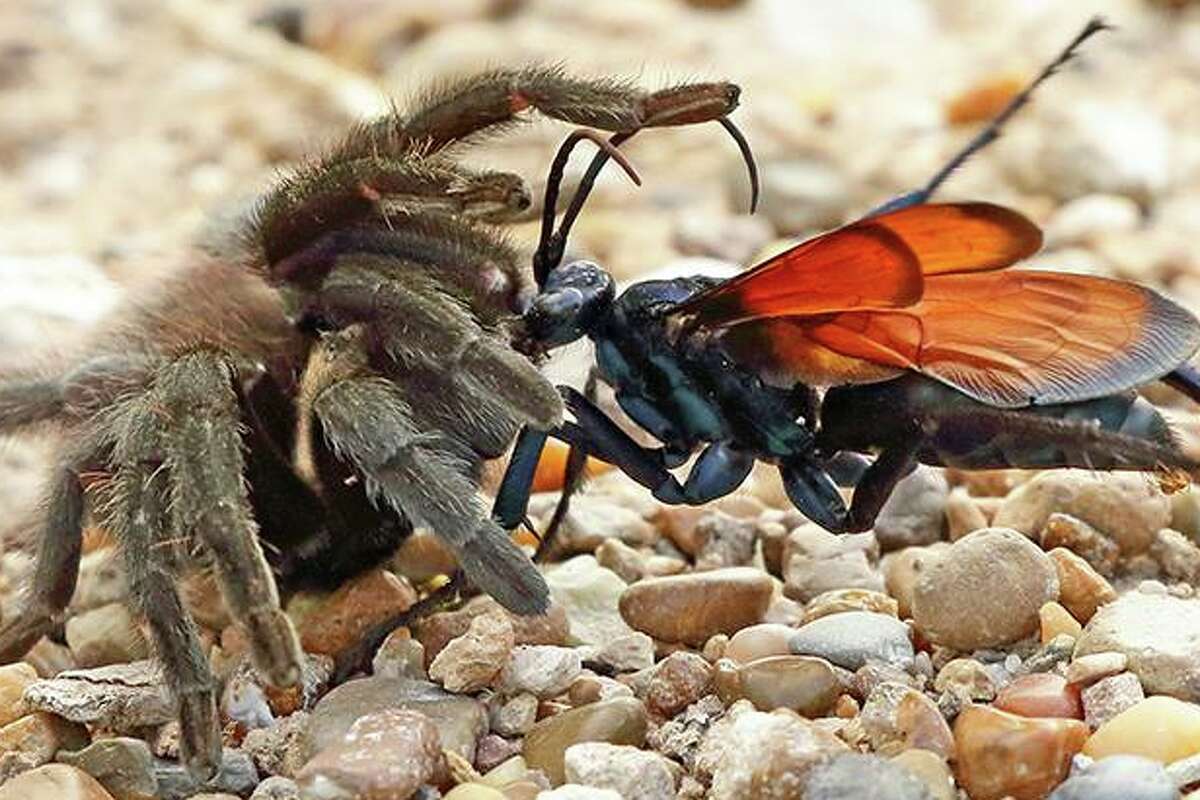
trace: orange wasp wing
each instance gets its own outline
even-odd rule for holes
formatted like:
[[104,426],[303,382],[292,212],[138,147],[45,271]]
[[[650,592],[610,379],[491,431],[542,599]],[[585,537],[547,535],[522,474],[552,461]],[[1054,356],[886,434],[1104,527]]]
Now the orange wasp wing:
[[1036,252],[1042,243],[1040,230],[1020,214],[999,206],[983,203],[920,205],[861,220],[802,243],[736,277],[703,292],[672,312],[688,319],[691,326],[724,327],[748,320],[859,309],[909,307],[922,297],[924,280],[931,275],[1000,269]]
[[1077,401],[1125,390],[1159,377],[1190,357],[1200,345],[1200,324],[1191,313],[1150,290],[1134,284],[1091,276],[1035,271],[998,271],[1035,251],[1041,240],[1039,230],[1018,213],[986,204],[921,205],[857,222],[798,246],[736,278],[708,290],[675,310],[691,327],[724,328],[723,341],[735,357],[773,381],[821,384],[872,382],[912,369],[924,373],[993,406],[1006,407]]

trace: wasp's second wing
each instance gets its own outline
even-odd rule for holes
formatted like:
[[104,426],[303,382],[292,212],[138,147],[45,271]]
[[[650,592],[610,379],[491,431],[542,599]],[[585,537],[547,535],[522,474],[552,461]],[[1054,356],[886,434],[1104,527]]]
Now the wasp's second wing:
[[671,312],[692,327],[722,328],[752,319],[866,309],[904,308],[920,301],[928,276],[1000,269],[1034,253],[1041,246],[1041,233],[1033,223],[1014,211],[986,203],[924,204],[860,220],[801,244],[693,298]]
[[993,406],[1010,407],[1078,401],[1129,389],[1160,377],[1188,359],[1200,345],[1200,323],[1191,313],[1147,288],[1125,282],[1091,276],[1020,270],[1005,272],[934,275],[926,279],[923,299],[908,308],[892,310],[859,310],[815,316],[800,315],[751,321],[728,330],[725,338],[733,353],[774,379],[830,383],[869,382],[908,368],[924,373]]

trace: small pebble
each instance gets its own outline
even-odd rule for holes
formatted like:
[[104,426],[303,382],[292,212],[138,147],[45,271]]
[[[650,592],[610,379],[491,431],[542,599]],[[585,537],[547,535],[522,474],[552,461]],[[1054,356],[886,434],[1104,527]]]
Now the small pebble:
[[496,686],[497,690],[505,694],[530,693],[540,698],[551,698],[566,691],[582,671],[580,653],[576,649],[546,645],[523,645],[514,648],[500,673]]
[[725,568],[702,573],[647,579],[627,588],[621,596],[619,605],[622,618],[633,628],[664,642],[680,642],[700,646],[711,636],[720,633],[731,634],[762,619],[770,602],[773,586],[770,577],[754,568]]
[[1036,673],[1018,677],[999,691],[994,704],[995,708],[1025,717],[1043,717],[1073,719],[1080,719],[1084,716],[1078,687],[1068,683],[1066,679],[1054,673]]
[[922,573],[915,586],[912,611],[915,627],[931,642],[964,651],[1003,645],[1028,636],[1038,629],[1038,611],[1046,602],[1056,599],[1059,590],[1058,579],[1052,562],[1041,550],[1024,536],[1011,529],[996,527],[975,532],[954,543],[945,554]]
[[325,798],[339,798],[369,800],[389,800],[408,797],[424,783],[439,782],[446,769],[437,729],[430,720],[420,713],[388,709],[363,716],[355,722],[341,741],[321,751],[306,764],[296,777],[303,793]]
[[881,550],[885,552],[912,546],[928,545],[944,538],[946,522],[946,507],[949,488],[942,470],[921,465],[896,485],[880,511],[873,526],[873,531]]
[[977,660],[966,658],[957,658],[947,663],[937,672],[933,685],[938,692],[952,692],[969,701],[989,701],[995,698],[997,689],[991,673]]
[[529,693],[522,693],[514,696],[495,708],[489,715],[491,730],[505,736],[522,736],[532,727],[536,720],[539,702],[537,696]]
[[1053,561],[1059,578],[1060,590],[1059,601],[1071,614],[1078,621],[1085,624],[1092,618],[1099,607],[1115,600],[1117,595],[1111,584],[1084,559],[1070,550],[1063,547],[1055,547],[1047,553]]
[[51,679],[40,681],[29,686],[24,695],[25,702],[31,709],[44,710],[73,721],[91,724],[120,732],[163,724],[175,718],[174,707],[157,667],[148,660],[85,670],[66,671]]
[[951,542],[956,541],[970,533],[988,527],[988,518],[980,508],[978,504],[971,496],[966,487],[959,486],[952,489],[946,498],[944,512],[947,530],[947,537]]
[[953,727],[957,753],[956,774],[959,784],[973,800],[1000,800],[1010,795],[1019,800],[1034,800],[1045,796],[1067,776],[1073,756],[1083,747],[1088,735],[1087,725],[1076,720],[1026,718],[984,706],[969,706],[960,713]]
[[1073,553],[1086,561],[1098,574],[1111,576],[1115,572],[1120,556],[1120,549],[1114,541],[1084,521],[1068,514],[1055,512],[1048,515],[1039,533],[1039,540],[1043,548],[1050,552],[1061,548]]
[[114,800],[113,796],[95,779],[78,769],[64,764],[49,764],[23,773],[0,785],[0,800]]
[[900,683],[883,682],[874,689],[863,706],[859,719],[873,749],[882,755],[893,755],[907,749],[920,749],[933,752],[947,760],[953,760],[955,753],[955,737],[935,703],[922,693]]
[[653,711],[665,717],[671,717],[708,693],[712,687],[713,667],[703,657],[691,652],[682,651],[671,654],[655,667],[645,693],[646,705]]
[[147,744],[139,739],[118,737],[97,741],[78,751],[59,751],[56,760],[82,770],[98,780],[118,800],[134,800],[138,798],[154,798],[158,791],[158,782],[154,772],[154,758]]
[[618,604],[627,587],[626,583],[612,571],[599,565],[592,555],[580,555],[561,563],[545,574],[555,602],[565,609],[570,628],[570,642],[538,642],[556,644],[588,644],[600,646],[633,632],[622,617]]
[[250,800],[300,800],[300,791],[298,786],[292,779],[281,776],[271,776],[261,782],[250,796]]
[[353,578],[328,596],[320,599],[316,607],[306,612],[296,625],[302,647],[306,652],[334,656],[357,644],[372,626],[406,610],[417,600],[417,595],[408,582],[383,569],[374,569]]
[[0,727],[9,723],[28,713],[28,708],[23,698],[24,691],[38,680],[38,674],[32,666],[23,662],[0,666]]
[[617,745],[601,742],[584,742],[568,747],[564,755],[564,771],[567,782],[612,790],[627,800],[675,800],[675,780],[666,760],[658,754],[626,745]]
[[926,750],[910,749],[902,752],[891,758],[892,762],[904,768],[921,780],[925,785],[932,800],[958,800],[952,772],[945,760],[936,754]]
[[1080,519],[1113,538],[1125,556],[1146,552],[1159,530],[1170,525],[1171,502],[1154,481],[1147,481],[1142,474],[1113,472],[1102,473],[1084,470],[1051,470],[1040,473],[1008,495],[993,520],[993,526],[1013,528],[1031,537],[1039,535],[1051,513],[1065,513]]
[[880,563],[880,567],[884,577],[887,593],[897,601],[898,615],[902,620],[912,618],[912,600],[917,582],[921,575],[948,550],[950,544],[940,543],[926,547],[917,547],[907,548],[884,555]]
[[765,623],[746,627],[740,630],[731,637],[723,656],[739,664],[743,664],[769,656],[788,655],[790,651],[788,642],[795,629],[787,625]]
[[1039,609],[1040,637],[1043,644],[1047,644],[1060,635],[1066,635],[1076,640],[1082,632],[1082,626],[1063,606],[1056,602],[1048,602]]
[[1124,672],[1127,668],[1128,660],[1124,653],[1116,652],[1105,652],[1087,655],[1076,658],[1068,665],[1065,677],[1068,682],[1083,687],[1089,686],[1101,679]]
[[784,546],[783,561],[784,591],[789,598],[805,603],[827,591],[839,589],[857,588],[880,592],[885,591],[882,576],[872,563],[878,554],[878,543],[871,533],[835,535],[811,523],[799,527],[790,534]]
[[843,800],[847,798],[869,798],[873,800],[931,800],[931,794],[923,782],[900,764],[873,755],[852,753],[841,755],[812,769],[804,786],[803,795],[804,800]]
[[738,671],[738,679],[742,696],[751,701],[758,710],[769,711],[779,708],[789,708],[808,718],[821,717],[830,710],[842,691],[841,682],[830,664],[823,659],[805,656],[786,655],[764,657],[742,665]]
[[1135,674],[1131,672],[1124,672],[1100,680],[1082,691],[1081,696],[1085,714],[1085,720],[1093,730],[1098,728],[1122,712],[1140,703],[1145,697],[1142,685]]
[[1164,763],[1176,761],[1200,752],[1200,706],[1164,696],[1152,696],[1141,701],[1102,724],[1088,740],[1082,752],[1098,760],[1113,755],[1138,755]]
[[1188,700],[1200,700],[1200,683],[1195,677],[1200,665],[1200,600],[1176,598],[1165,594],[1149,594],[1130,592],[1101,608],[1088,624],[1078,642],[1076,657],[1099,652],[1121,652],[1127,656],[1130,670],[1137,675],[1146,691],[1151,694],[1166,694]]
[[1179,800],[1180,793],[1171,777],[1162,765],[1152,760],[1135,756],[1110,756],[1099,760],[1069,778],[1050,795],[1048,800]]
[[898,606],[895,600],[883,593],[864,589],[839,589],[825,592],[812,599],[805,607],[804,624],[825,616],[850,611],[865,611],[888,615],[894,617],[898,616]]
[[852,611],[822,617],[797,629],[789,640],[791,651],[796,654],[818,656],[847,669],[855,670],[872,660],[901,664],[911,663],[914,653],[908,626],[891,615],[859,611]]
[[423,680],[428,678],[425,667],[425,653],[423,645],[411,636],[410,631],[406,628],[398,628],[387,637],[374,656],[372,662],[372,675],[380,677],[405,678]]
[[581,742],[596,741],[640,747],[645,738],[647,725],[646,713],[640,701],[632,698],[621,698],[590,704],[563,712],[539,721],[524,739],[523,755],[530,767],[544,771],[554,785],[565,782],[564,754],[570,746]]
[[515,644],[514,630],[506,615],[499,613],[489,613],[475,618],[466,633],[453,639],[439,652],[430,665],[429,672],[431,679],[442,684],[449,691],[459,693],[470,693],[486,687],[500,674]]
[[84,747],[88,740],[87,731],[81,726],[45,712],[36,712],[24,716],[0,728],[0,784],[19,773],[49,763],[57,752],[64,749],[72,750]]
[[611,790],[575,784],[566,784],[548,791],[543,791],[536,796],[536,800],[624,800],[618,792]]
[[138,625],[124,602],[114,602],[86,611],[69,619],[65,626],[66,641],[79,666],[85,668],[138,661],[149,657],[149,646]]

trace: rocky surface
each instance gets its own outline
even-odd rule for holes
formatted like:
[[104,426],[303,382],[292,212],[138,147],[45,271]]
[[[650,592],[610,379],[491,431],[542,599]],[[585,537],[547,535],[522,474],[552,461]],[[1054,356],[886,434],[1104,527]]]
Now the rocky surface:
[[[444,581],[453,554],[423,529],[392,558],[332,591],[291,596],[287,609],[309,655],[302,688],[274,691],[249,666],[247,642],[205,572],[180,581],[218,682],[226,757],[220,773],[201,786],[179,764],[179,730],[141,620],[126,606],[127,582],[109,532],[86,531],[79,585],[62,627],[17,664],[0,665],[0,800],[287,800],[358,797],[374,800],[702,800],[1001,800],[1177,800],[1200,795],[1200,493],[1164,476],[1082,470],[977,472],[921,467],[898,484],[871,531],[838,537],[793,510],[773,469],[755,470],[743,491],[701,507],[666,508],[617,471],[597,474],[575,502],[544,569],[555,602],[546,617],[515,617],[484,597],[448,606],[392,634],[359,674],[335,674],[335,665],[374,623],[404,610]],[[570,257],[596,258],[622,282],[654,274],[728,274],[923,182],[1093,13],[1104,13],[1120,30],[1096,39],[1015,118],[1003,137],[956,172],[945,197],[996,201],[1020,210],[1045,229],[1045,248],[1028,264],[1136,280],[1200,309],[1200,255],[1193,245],[1200,212],[1200,6],[1186,0],[1101,0],[1084,11],[1071,4],[845,0],[611,0],[594,4],[553,0],[312,0],[283,4],[260,0],[76,0],[0,4],[0,374],[72,349],[127,290],[188,260],[191,245],[280,169],[433,80],[486,65],[561,61],[574,73],[627,76],[654,86],[661,74],[730,77],[745,90],[735,118],[757,152],[764,187],[758,214],[748,214],[745,170],[712,126],[646,131],[628,146],[644,185],[604,173],[569,241]],[[12,618],[31,572],[29,526],[50,444],[43,434],[0,440],[0,622]],[[524,175],[537,198],[564,126],[544,121],[481,143],[470,164]],[[1200,455],[1200,413],[1174,393],[1152,384],[1142,394],[1162,408],[1186,453]],[[529,517],[540,530],[559,497],[553,490],[532,498]],[[513,244],[527,249],[538,236],[533,216],[510,227]],[[583,161],[571,160],[566,183],[578,181]]]

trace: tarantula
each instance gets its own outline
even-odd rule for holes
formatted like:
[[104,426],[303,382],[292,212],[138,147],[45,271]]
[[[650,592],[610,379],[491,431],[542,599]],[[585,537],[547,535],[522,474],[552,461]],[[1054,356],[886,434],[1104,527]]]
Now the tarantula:
[[642,128],[724,120],[737,105],[738,87],[727,83],[691,84],[649,93],[615,80],[578,80],[553,67],[491,71],[432,91],[408,114],[396,113],[355,128],[322,158],[293,171],[262,196],[221,245],[199,252],[180,270],[132,299],[59,371],[37,370],[0,380],[0,433],[51,422],[64,432],[47,486],[36,563],[23,612],[0,627],[0,663],[14,660],[59,623],[76,585],[85,515],[115,533],[126,567],[132,606],[144,617],[179,709],[183,761],[198,778],[213,774],[221,755],[214,681],[192,620],[181,601],[175,576],[199,557],[212,567],[231,615],[247,632],[254,664],[270,683],[285,687],[299,680],[301,654],[292,624],[280,609],[279,589],[332,585],[385,559],[417,523],[428,526],[452,547],[468,579],[516,613],[539,614],[548,602],[542,576],[490,515],[477,491],[481,461],[503,455],[522,425],[548,430],[562,419],[562,400],[529,360],[511,347],[522,312],[536,292],[517,251],[492,227],[530,206],[530,193],[515,174],[465,169],[451,156],[457,146],[516,121],[530,107],[560,121],[628,134]]

